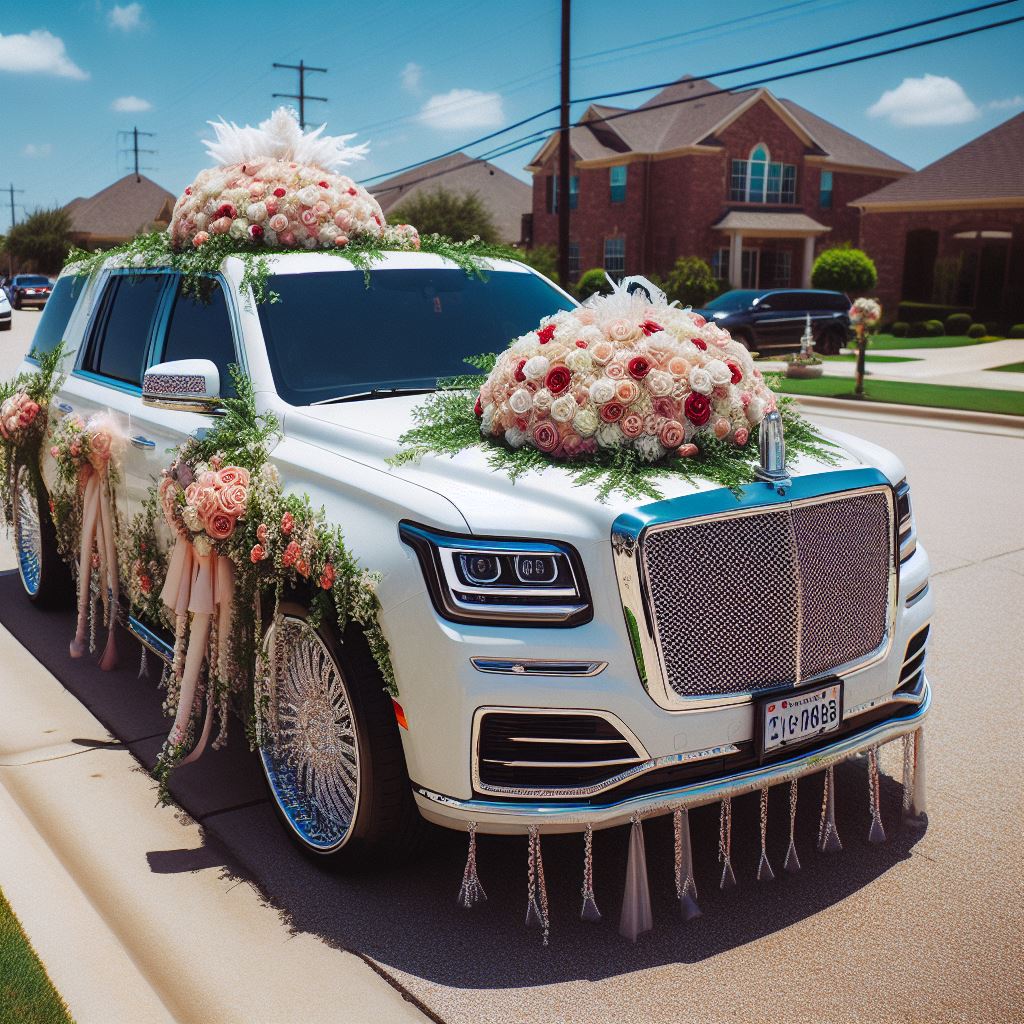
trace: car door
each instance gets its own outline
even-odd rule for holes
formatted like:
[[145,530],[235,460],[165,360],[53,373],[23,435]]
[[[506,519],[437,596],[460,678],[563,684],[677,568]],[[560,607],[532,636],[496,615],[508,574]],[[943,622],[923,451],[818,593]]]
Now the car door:
[[804,323],[804,315],[797,293],[779,291],[770,293],[758,304],[763,312],[763,318],[760,324],[760,334],[762,347],[769,348],[791,347],[798,346]]

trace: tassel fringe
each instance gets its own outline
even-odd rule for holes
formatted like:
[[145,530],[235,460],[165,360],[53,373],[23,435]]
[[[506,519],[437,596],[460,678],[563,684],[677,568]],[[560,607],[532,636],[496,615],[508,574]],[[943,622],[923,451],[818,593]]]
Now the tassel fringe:
[[798,779],[793,779],[790,783],[789,801],[790,821],[789,844],[783,866],[786,873],[795,874],[801,870],[801,866],[795,846],[795,826],[798,795]]
[[596,903],[593,885],[593,829],[592,824],[588,822],[584,835],[584,858],[583,881],[581,893],[583,900],[581,912],[581,919],[592,922],[597,922],[601,920],[601,915]]
[[476,836],[477,824],[474,820],[468,823],[469,838],[467,860],[458,896],[458,903],[465,908],[470,908],[478,902],[487,899],[486,895],[478,876],[476,854]]
[[834,766],[830,766],[825,772],[824,779],[822,805],[817,845],[818,851],[823,853],[840,852],[843,847],[836,828],[835,813]]
[[868,751],[869,806],[871,815],[871,822],[868,839],[873,843],[884,843],[886,838],[881,819],[880,805],[879,755],[877,746]]
[[693,873],[691,840],[688,813],[687,808],[677,808],[673,813],[676,894],[679,901],[683,918],[688,921],[703,916],[698,903],[698,895]]
[[548,946],[550,926],[548,910],[548,904],[541,851],[539,828],[531,824],[528,831],[529,839],[528,862],[528,903],[526,921],[527,927],[540,927],[543,932],[543,945]]
[[720,830],[718,856],[723,866],[720,881],[720,890],[736,887],[737,883],[731,863],[731,834],[732,830],[731,811],[731,797],[721,800],[720,807]]
[[620,920],[619,931],[622,936],[634,942],[639,935],[652,929],[653,925],[642,823],[638,815],[634,813],[631,824],[624,896]]
[[757,874],[757,881],[773,881],[775,876],[767,856],[766,843],[768,807],[768,787],[763,787],[760,791],[760,833],[761,851]]

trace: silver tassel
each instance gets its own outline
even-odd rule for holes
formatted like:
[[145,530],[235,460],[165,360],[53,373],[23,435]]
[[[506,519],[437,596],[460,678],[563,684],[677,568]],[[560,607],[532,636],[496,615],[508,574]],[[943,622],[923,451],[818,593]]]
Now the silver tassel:
[[825,772],[824,779],[822,805],[817,846],[818,851],[825,853],[838,852],[842,850],[842,844],[838,835],[835,819],[834,766],[830,766]]
[[601,915],[596,904],[593,885],[593,855],[592,851],[593,835],[593,826],[588,821],[584,835],[584,865],[582,893],[583,901],[581,913],[581,919],[593,922],[601,921]]
[[772,881],[775,877],[767,856],[766,847],[766,841],[768,806],[768,787],[763,787],[760,791],[760,828],[761,854],[757,871],[757,881]]
[[688,808],[676,808],[673,814],[676,894],[679,901],[683,918],[688,921],[700,917],[702,913],[697,902],[698,896],[692,867],[692,851],[688,812]]
[[91,571],[90,580],[89,633],[89,652],[94,653],[96,649],[96,620],[97,608],[99,597],[99,590],[98,581],[95,573]]
[[795,826],[798,792],[798,779],[793,779],[790,784],[789,804],[790,808],[790,833],[789,844],[784,863],[784,870],[791,874],[799,872],[801,868],[795,845]]
[[147,649],[144,644],[140,644],[140,649],[141,653],[140,660],[140,665],[138,674],[138,678],[148,677]]
[[528,904],[526,922],[527,927],[540,927],[543,931],[543,943],[546,947],[549,942],[549,927],[548,904],[541,851],[539,829],[535,824],[528,827],[529,839],[528,866]]
[[723,864],[720,882],[720,889],[734,888],[737,884],[731,863],[731,798],[726,798],[721,801],[720,808],[720,824],[719,847],[718,853],[719,861]]
[[469,841],[467,860],[458,896],[458,903],[465,908],[470,908],[481,900],[487,900],[486,894],[478,877],[476,855],[476,833],[477,825],[476,821],[469,821],[468,826]]
[[871,822],[868,839],[871,843],[884,843],[886,838],[881,819],[880,808],[879,754],[877,746],[868,751],[869,806],[871,814]]
[[619,928],[620,934],[634,942],[639,934],[650,930],[653,926],[643,832],[643,827],[638,814],[634,813],[631,826],[624,895]]
[[911,812],[916,818],[927,817],[924,736],[923,727],[919,727],[914,734],[913,787],[912,794]]

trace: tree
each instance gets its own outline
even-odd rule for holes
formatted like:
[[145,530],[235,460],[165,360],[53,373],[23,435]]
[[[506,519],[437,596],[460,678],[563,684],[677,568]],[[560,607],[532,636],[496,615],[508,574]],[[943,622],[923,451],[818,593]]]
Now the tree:
[[600,268],[593,268],[584,272],[577,283],[576,290],[577,297],[582,301],[597,293],[610,293],[611,289],[604,270]]
[[710,266],[705,260],[695,256],[678,257],[668,276],[665,291],[670,301],[677,300],[684,306],[700,307],[717,294],[719,286]]
[[4,244],[4,254],[10,256],[18,269],[43,273],[57,272],[62,267],[70,246],[70,216],[63,208],[57,207],[52,209],[40,209],[33,212],[22,222],[11,227]]
[[823,251],[816,259],[812,271],[812,285],[817,288],[857,294],[861,294],[873,288],[877,282],[877,271],[874,263],[866,253],[847,244]]
[[520,251],[517,258],[555,283],[560,283],[557,270],[557,251],[554,246],[539,246],[531,249]]
[[403,202],[388,214],[388,221],[394,223],[408,223],[414,226],[421,235],[436,234],[446,235],[455,241],[464,241],[475,236],[486,242],[500,241],[497,228],[487,207],[476,192],[455,193],[439,187],[433,191],[418,194]]

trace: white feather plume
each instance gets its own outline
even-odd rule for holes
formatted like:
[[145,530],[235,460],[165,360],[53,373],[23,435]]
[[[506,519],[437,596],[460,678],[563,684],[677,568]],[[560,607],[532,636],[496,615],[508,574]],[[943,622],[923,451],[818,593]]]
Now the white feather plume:
[[356,135],[327,136],[322,134],[327,124],[305,133],[300,128],[297,114],[293,109],[281,106],[257,128],[248,125],[242,126],[224,120],[208,122],[216,134],[216,141],[203,140],[209,156],[218,164],[223,166],[270,158],[314,165],[329,170],[336,170],[365,157],[369,147],[366,143],[350,146],[346,144]]

